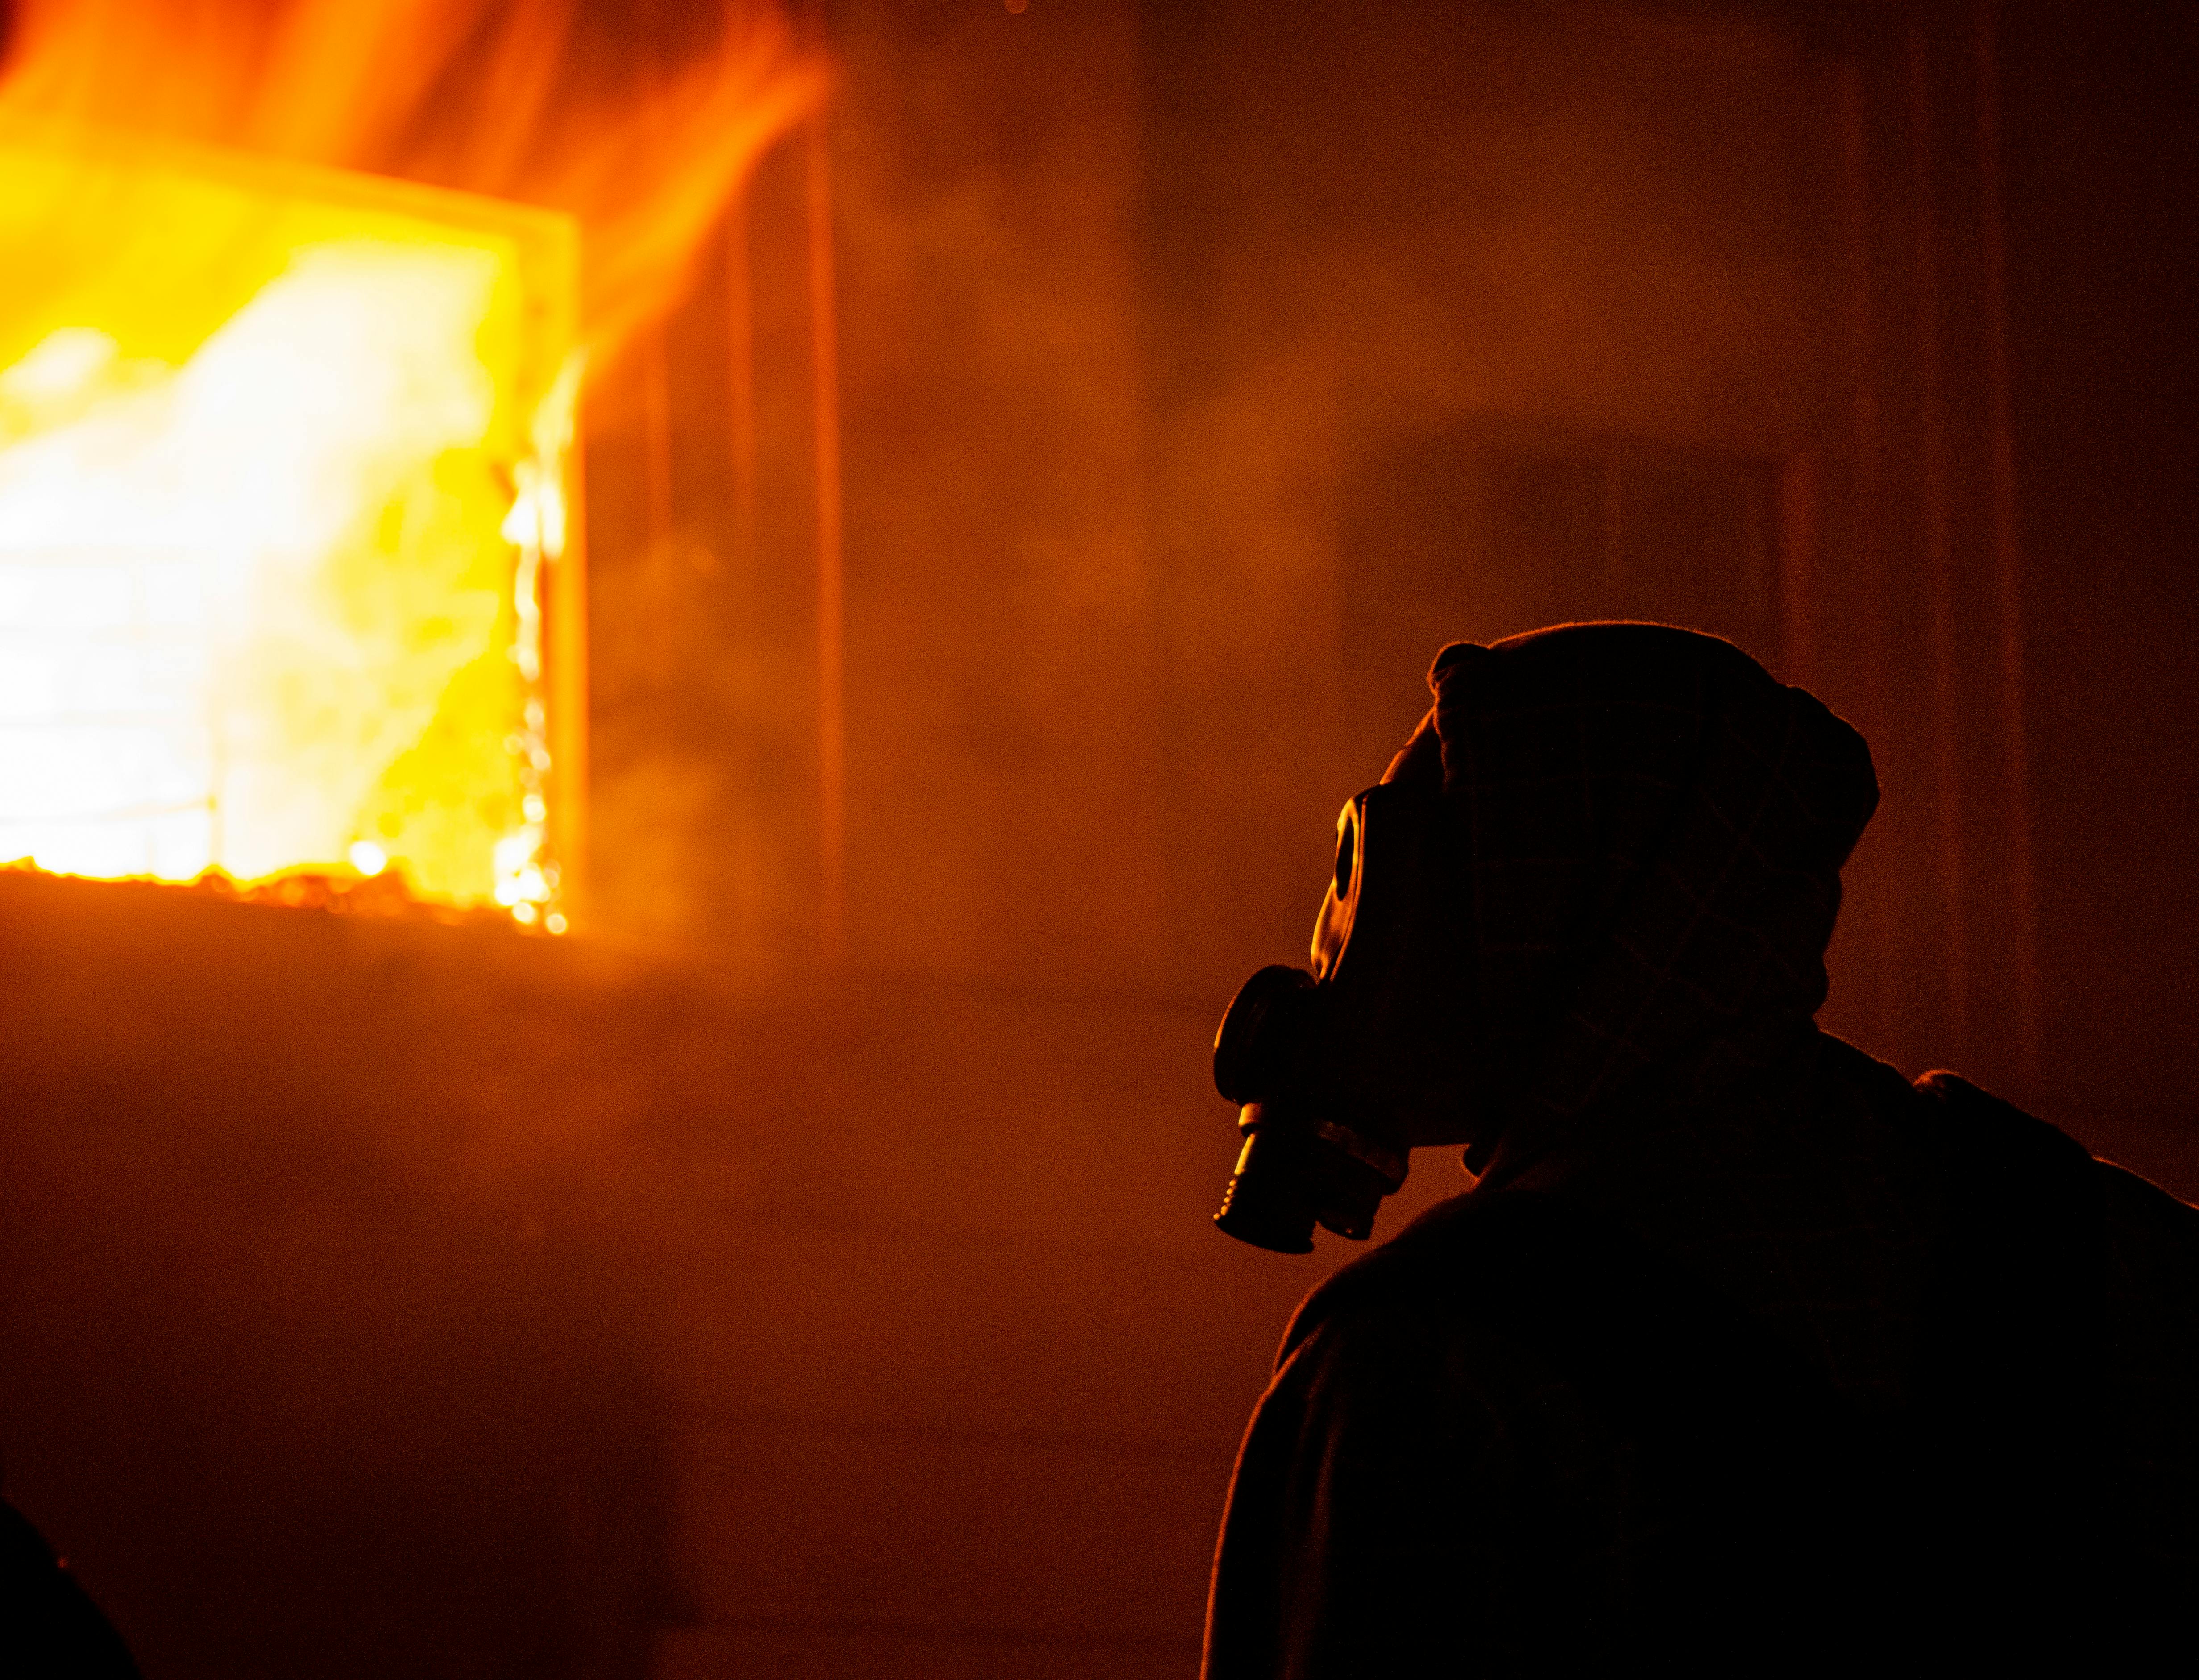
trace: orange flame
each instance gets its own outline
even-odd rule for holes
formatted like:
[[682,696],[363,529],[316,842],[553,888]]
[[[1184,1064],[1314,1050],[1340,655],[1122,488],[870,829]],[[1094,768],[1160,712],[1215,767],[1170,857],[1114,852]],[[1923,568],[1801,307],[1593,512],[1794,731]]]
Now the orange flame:
[[0,91],[0,114],[17,120],[124,131],[420,181],[566,212],[583,226],[582,332],[595,361],[678,299],[692,256],[759,155],[823,95],[823,60],[798,45],[783,11],[767,0],[589,6],[553,0],[19,0]]
[[[671,32],[565,0],[26,0],[0,85],[0,243],[41,255],[0,277],[0,857],[20,847],[44,866],[96,874],[277,876],[305,866],[401,876],[446,901],[499,904],[521,922],[563,928],[542,627],[545,574],[576,580],[567,556],[567,476],[577,374],[677,299],[693,254],[763,148],[819,97],[822,76],[775,8],[725,1]],[[329,165],[552,208],[582,225],[577,324],[569,220],[405,184],[331,174]]]

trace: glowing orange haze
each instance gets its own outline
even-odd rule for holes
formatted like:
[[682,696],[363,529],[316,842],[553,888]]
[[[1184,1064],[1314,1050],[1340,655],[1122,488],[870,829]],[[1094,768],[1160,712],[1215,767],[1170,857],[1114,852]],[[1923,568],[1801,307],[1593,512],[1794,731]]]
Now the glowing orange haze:
[[819,96],[822,76],[773,8],[729,4],[680,20],[680,41],[636,42],[632,19],[558,0],[300,0],[257,4],[33,0],[21,6],[0,96],[0,854],[74,872],[187,878],[212,866],[243,878],[341,863],[370,876],[394,863],[428,895],[565,925],[557,805],[579,770],[578,691],[545,675],[544,603],[563,604],[570,637],[582,598],[567,510],[578,376],[678,297],[692,254],[762,149]]

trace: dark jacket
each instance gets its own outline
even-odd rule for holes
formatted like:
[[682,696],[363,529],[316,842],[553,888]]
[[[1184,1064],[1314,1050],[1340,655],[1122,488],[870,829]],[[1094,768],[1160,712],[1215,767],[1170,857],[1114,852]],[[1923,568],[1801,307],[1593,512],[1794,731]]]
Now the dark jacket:
[[12,1506],[0,1500],[0,1673],[15,1680],[138,1680],[138,1670],[120,1636],[37,1530]]
[[1210,1680],[1675,1671],[1772,1673],[1973,1670],[2021,1659],[2114,1672],[2111,1648],[2190,1613],[2199,1551],[2199,1213],[2085,1154],[2059,1133],[1946,1075],[1910,1082],[1813,1026],[1842,862],[1876,799],[1867,755],[1852,731],[1720,642],[1647,627],[1578,627],[1439,659],[1435,715],[1465,890],[1461,945],[1479,1018],[1460,1030],[1517,1053],[1489,1070],[1505,1115],[1479,1183],[1324,1284],[1301,1308],[1244,1444],[1216,1561],[1207,1636]]

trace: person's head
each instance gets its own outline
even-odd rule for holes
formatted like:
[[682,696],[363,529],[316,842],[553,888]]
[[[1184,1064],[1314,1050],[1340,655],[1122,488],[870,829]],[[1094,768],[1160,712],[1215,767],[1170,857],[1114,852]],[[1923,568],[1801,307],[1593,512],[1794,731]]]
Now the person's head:
[[1703,1100],[1767,1065],[1806,1027],[1825,992],[1823,953],[1839,905],[1839,869],[1876,802],[1876,786],[1863,740],[1805,691],[1784,686],[1729,643],[1668,627],[1619,623],[1562,626],[1491,645],[1446,647],[1430,673],[1436,703],[1378,786],[1345,810],[1337,871],[1316,930],[1315,983],[1255,980],[1217,1041],[1217,1082],[1249,1108],[1249,1126],[1312,1132],[1333,1147],[1284,1149],[1318,1178],[1339,1149],[1401,1179],[1404,1152],[1424,1144],[1463,1144],[1474,1167],[1514,1171],[1569,1120],[1630,1101]]

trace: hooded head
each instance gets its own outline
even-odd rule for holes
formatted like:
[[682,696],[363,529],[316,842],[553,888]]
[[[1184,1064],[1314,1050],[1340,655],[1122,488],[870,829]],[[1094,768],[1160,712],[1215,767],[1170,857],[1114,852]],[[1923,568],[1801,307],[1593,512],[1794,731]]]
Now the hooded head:
[[1624,1102],[1709,1101],[1775,1062],[1805,1030],[1827,992],[1823,955],[1840,904],[1839,871],[1875,808],[1878,789],[1863,738],[1805,691],[1782,685],[1730,643],[1649,623],[1562,626],[1496,643],[1446,647],[1430,673],[1436,705],[1384,779],[1438,785],[1455,855],[1461,1038],[1484,1096],[1470,1123],[1470,1161],[1502,1176],[1521,1167],[1574,1120]]

